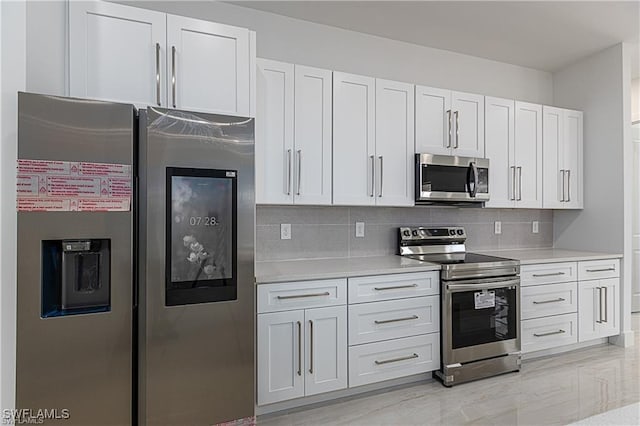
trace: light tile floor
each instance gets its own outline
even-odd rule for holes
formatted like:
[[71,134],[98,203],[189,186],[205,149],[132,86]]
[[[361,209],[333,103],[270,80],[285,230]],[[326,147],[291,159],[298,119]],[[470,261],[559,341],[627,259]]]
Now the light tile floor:
[[258,420],[259,426],[292,425],[446,425],[563,425],[640,401],[640,314],[633,314],[633,324],[636,345],[626,349],[611,345],[601,345],[568,353],[533,360],[525,361],[521,372],[496,377],[465,384],[448,389],[434,381],[416,384],[386,392],[354,398],[279,415],[262,416]]

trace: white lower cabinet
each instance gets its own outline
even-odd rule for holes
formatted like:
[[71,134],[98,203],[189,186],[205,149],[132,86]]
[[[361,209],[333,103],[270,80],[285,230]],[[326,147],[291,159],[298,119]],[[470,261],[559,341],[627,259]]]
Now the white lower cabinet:
[[579,305],[579,341],[581,342],[610,336],[618,334],[620,329],[619,320],[619,278],[608,278],[600,280],[582,281],[578,283]]
[[418,336],[379,342],[349,347],[349,381],[350,387],[358,386],[435,370],[440,367],[440,333],[433,333]]
[[258,406],[315,394],[347,388],[347,306],[332,307],[261,314],[258,315]]
[[578,342],[578,316],[575,312],[570,314],[559,315],[534,319],[524,320],[521,327],[522,345],[522,352],[525,353],[557,347]]

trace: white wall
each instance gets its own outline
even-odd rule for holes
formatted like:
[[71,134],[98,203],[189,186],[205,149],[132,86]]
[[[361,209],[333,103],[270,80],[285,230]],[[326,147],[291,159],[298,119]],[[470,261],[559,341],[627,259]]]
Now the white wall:
[[626,45],[618,44],[586,58],[558,72],[553,74],[554,94],[554,103],[560,106],[584,111],[584,211],[555,211],[554,216],[554,247],[609,252],[623,254],[621,295],[623,340],[632,341],[630,318],[631,288],[631,205],[632,163],[630,129],[630,75],[629,52]]
[[0,409],[13,409],[15,402],[16,296],[16,227],[15,188],[17,144],[17,91],[25,89],[26,57],[26,8],[24,0],[10,2],[0,1],[0,53],[1,57],[0,82],[0,129],[1,135],[0,158],[0,180],[2,184],[0,191],[0,370]]
[[[156,10],[249,28],[257,31],[257,53],[259,57],[285,61],[390,79],[541,103],[550,103],[552,99],[552,78],[550,73],[460,54],[372,36],[219,2],[199,1],[130,1],[129,4]],[[64,28],[65,10],[64,3],[58,0],[51,2],[30,2],[28,9],[28,90],[64,95]]]

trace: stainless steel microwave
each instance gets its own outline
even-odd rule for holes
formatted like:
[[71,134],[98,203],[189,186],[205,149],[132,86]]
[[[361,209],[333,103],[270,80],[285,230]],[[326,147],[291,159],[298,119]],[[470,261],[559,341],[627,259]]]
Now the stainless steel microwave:
[[482,205],[489,200],[489,160],[482,158],[465,157],[425,154],[415,154],[415,198],[416,204],[444,204],[469,206]]

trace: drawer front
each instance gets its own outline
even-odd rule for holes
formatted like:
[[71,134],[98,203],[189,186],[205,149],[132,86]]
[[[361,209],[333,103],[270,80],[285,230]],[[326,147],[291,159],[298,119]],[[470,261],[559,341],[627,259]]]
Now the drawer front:
[[439,347],[440,337],[439,333],[434,333],[412,337],[349,347],[349,386],[353,387],[435,370],[440,367],[440,351]]
[[308,308],[341,305],[345,305],[347,300],[346,293],[346,279],[332,279],[330,280],[325,280],[294,282],[273,284],[263,284],[257,286],[257,309],[259,313],[273,312]]
[[358,277],[349,279],[349,303],[351,304],[367,302],[389,300],[413,297],[434,295],[439,294],[439,271],[431,271],[433,272],[384,275],[380,276]]
[[521,266],[521,285],[524,286],[543,284],[577,281],[578,277],[577,270],[577,262],[565,262],[561,263],[554,263],[530,265],[525,265]]
[[349,345],[355,345],[412,336],[439,331],[440,314],[439,313],[440,299],[438,295],[354,305],[349,306]]
[[521,325],[522,333],[522,352],[527,353],[535,351],[553,348],[578,342],[578,322],[577,313],[527,320],[522,321]]
[[577,312],[577,286],[577,282],[571,282],[569,283],[551,284],[523,287],[521,290],[521,316],[522,320]]
[[589,280],[593,280],[620,277],[619,266],[619,259],[606,259],[608,260],[586,261],[578,263],[578,277],[580,281]]

